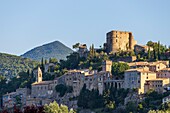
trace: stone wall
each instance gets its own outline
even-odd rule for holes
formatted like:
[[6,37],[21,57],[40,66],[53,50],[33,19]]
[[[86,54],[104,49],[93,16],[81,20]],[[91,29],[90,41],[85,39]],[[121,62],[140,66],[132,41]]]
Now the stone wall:
[[112,31],[108,33],[107,34],[107,39],[105,40],[107,40],[106,44],[107,42],[106,47],[107,53],[115,53],[119,51],[130,51],[134,50],[134,46],[137,42],[135,41],[133,36],[132,33],[133,32],[119,31]]

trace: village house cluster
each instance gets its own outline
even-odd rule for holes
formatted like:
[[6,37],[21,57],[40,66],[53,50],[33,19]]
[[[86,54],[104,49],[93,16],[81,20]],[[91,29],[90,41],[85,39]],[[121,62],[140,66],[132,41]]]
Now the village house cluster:
[[[14,92],[3,95],[3,107],[12,107],[19,101],[21,102],[23,106],[36,105],[44,105],[49,103],[55,100],[60,104],[64,104],[71,108],[77,108],[77,101],[75,97],[79,96],[80,92],[84,85],[86,85],[86,88],[90,90],[97,89],[102,96],[104,90],[108,87],[113,87],[118,89],[123,88],[128,89],[137,89],[139,94],[143,94],[147,92],[152,89],[160,93],[166,92],[170,85],[170,74],[169,61],[144,62],[134,62],[134,60],[130,61],[131,62],[127,64],[130,66],[130,69],[125,71],[124,75],[124,79],[118,79],[113,76],[111,72],[112,70],[112,61],[108,60],[104,60],[102,64],[102,71],[92,70],[87,69],[79,70],[70,70],[65,74],[60,77],[58,77],[51,81],[42,81],[42,72],[39,67],[36,72],[36,81],[32,84],[31,91],[26,88],[22,88],[18,89]],[[131,51],[135,49],[136,53],[141,51],[148,52],[148,46],[136,45],[138,43],[135,41],[131,32],[117,31],[112,31],[107,34],[107,42],[104,44],[108,54],[111,53],[115,53],[120,50],[127,51]],[[72,93],[66,93],[63,97],[59,97],[59,93],[55,91],[55,87],[60,84],[62,84],[67,86],[71,86],[73,89]],[[86,44],[82,44],[84,45],[80,45],[78,52],[80,55],[80,57],[87,57],[88,51]],[[170,100],[167,96],[163,102]],[[20,97],[20,100],[16,100],[18,96]],[[55,65],[50,64],[51,67]],[[48,68],[48,66],[45,67]]]

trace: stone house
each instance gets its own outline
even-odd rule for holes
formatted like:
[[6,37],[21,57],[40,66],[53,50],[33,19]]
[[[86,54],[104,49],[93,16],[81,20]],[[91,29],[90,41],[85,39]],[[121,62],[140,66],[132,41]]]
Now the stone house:
[[3,107],[7,108],[11,108],[15,106],[13,105],[19,104],[23,106],[27,105],[26,104],[26,99],[29,94],[30,96],[30,90],[27,88],[20,88],[15,90],[17,91],[15,92],[8,93],[4,95],[3,95],[2,99],[3,103]]
[[12,93],[8,93],[2,96],[2,106],[5,108],[10,108],[14,107],[15,103],[16,92],[10,92]]
[[87,58],[88,56],[88,52],[89,54],[87,47],[87,45],[85,44],[81,44],[80,46],[79,44],[79,48],[78,52],[80,57],[84,57]]
[[40,68],[38,68],[38,70],[36,78],[36,82],[32,84],[31,95],[31,97],[36,98],[42,98],[47,97],[45,98],[50,98],[54,95],[52,95],[56,85],[57,85],[57,80],[49,81],[42,81],[42,72]]
[[170,78],[170,68],[166,68],[162,69],[157,72],[157,78]]
[[136,89],[137,87],[138,91],[139,94],[144,93],[144,85],[147,79],[148,80],[152,80],[154,79],[155,81],[156,77],[156,73],[154,72],[149,71],[148,68],[139,68],[135,69],[130,69],[126,71],[125,72],[124,77],[125,75],[124,83],[125,81],[124,88],[128,89],[126,88],[135,89]]
[[158,92],[158,93],[162,93],[166,91],[165,88],[169,86],[170,86],[170,79],[168,78],[155,78],[157,79],[150,80],[146,80],[144,87],[145,92],[144,90],[145,93],[149,91],[151,89],[152,89]]
[[153,48],[145,45],[137,45],[137,43],[134,47],[135,54],[139,54],[140,52],[147,53],[148,53],[149,49],[151,51],[153,51]]

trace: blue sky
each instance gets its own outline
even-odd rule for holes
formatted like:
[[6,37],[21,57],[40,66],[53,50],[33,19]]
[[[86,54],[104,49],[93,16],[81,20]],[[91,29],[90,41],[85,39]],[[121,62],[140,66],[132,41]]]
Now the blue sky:
[[94,44],[96,48],[104,43],[106,39],[106,33],[112,30],[131,31],[139,44],[144,44],[150,40],[156,41],[160,40],[162,44],[170,45],[170,6],[169,8],[170,2],[169,0],[108,0],[0,0],[0,52],[3,52],[13,54],[20,55],[29,50],[37,46],[53,41],[58,40],[70,47],[77,42],[83,43],[87,43],[87,45]]

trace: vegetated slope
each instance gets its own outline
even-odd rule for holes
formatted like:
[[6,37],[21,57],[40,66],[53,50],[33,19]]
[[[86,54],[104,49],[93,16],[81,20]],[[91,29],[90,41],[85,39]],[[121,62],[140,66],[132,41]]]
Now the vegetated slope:
[[0,75],[6,76],[7,78],[15,76],[20,72],[27,71],[28,69],[31,70],[36,66],[39,64],[37,63],[39,62],[35,61],[29,59],[20,57],[21,56],[12,55],[4,53],[0,53]]
[[46,59],[53,58],[57,58],[58,60],[62,59],[66,59],[66,55],[67,56],[74,51],[72,50],[60,42],[58,41],[54,41],[54,42],[43,45],[35,48],[29,51],[22,55],[21,56],[25,58],[29,58],[34,60],[41,61],[42,58]]

